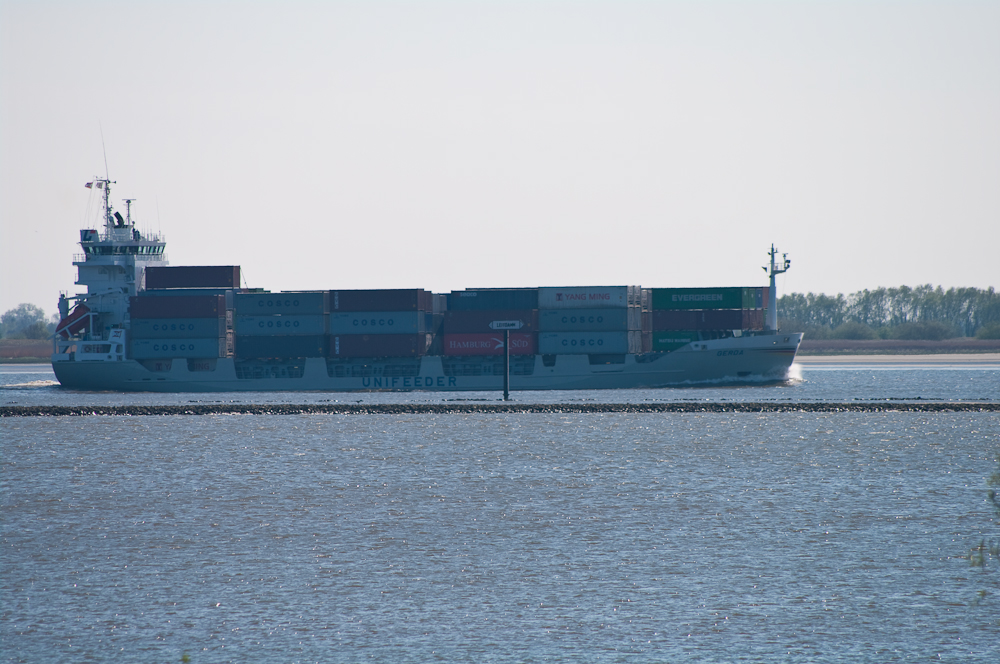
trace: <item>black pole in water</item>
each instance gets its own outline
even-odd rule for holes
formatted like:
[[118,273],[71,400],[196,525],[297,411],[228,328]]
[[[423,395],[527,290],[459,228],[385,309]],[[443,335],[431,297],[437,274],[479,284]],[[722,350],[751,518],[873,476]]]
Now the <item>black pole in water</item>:
[[508,329],[504,329],[504,370],[503,393],[503,401],[509,401],[509,378],[510,360],[509,339],[510,333]]

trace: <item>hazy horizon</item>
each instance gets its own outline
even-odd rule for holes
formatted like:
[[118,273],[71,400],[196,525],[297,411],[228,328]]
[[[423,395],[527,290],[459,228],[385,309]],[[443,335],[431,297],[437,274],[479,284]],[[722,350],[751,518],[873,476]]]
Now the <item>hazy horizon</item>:
[[470,287],[619,284],[666,286],[765,285],[766,252],[772,242],[792,259],[792,269],[779,279],[779,293],[839,293],[893,286],[996,287],[1000,216],[1000,2],[793,2],[496,2],[76,3],[0,1],[0,282],[0,312],[27,301],[53,314],[59,291],[78,292],[72,261],[80,228],[93,225],[86,182],[109,168],[116,210],[131,197],[140,227],[164,232],[171,265],[241,264],[248,286],[274,290],[418,287],[441,292]]

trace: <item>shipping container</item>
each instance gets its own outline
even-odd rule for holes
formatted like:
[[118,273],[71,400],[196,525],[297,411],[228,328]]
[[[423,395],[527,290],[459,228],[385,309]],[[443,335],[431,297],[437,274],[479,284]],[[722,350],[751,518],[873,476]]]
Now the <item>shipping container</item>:
[[696,325],[693,329],[700,330],[731,330],[742,329],[744,318],[744,310],[704,310],[699,312],[696,318]]
[[641,290],[634,286],[595,286],[591,287],[544,287],[538,289],[538,300],[540,309],[562,309],[627,308],[630,304],[634,306],[640,299]]
[[743,325],[742,329],[747,330],[764,330],[764,311],[760,309],[756,310],[745,311]]
[[538,336],[538,352],[544,354],[588,354],[593,353],[600,354],[637,352],[633,346],[630,352],[630,335],[628,331],[612,332],[582,332],[541,332]]
[[162,339],[132,339],[131,344],[131,357],[136,360],[149,359],[184,358],[215,358],[227,356],[229,350],[226,337],[219,338],[189,339],[166,338]]
[[763,305],[763,289],[759,287],[747,287],[743,289],[743,309],[761,309]]
[[[503,332],[476,334],[443,334],[443,353],[447,356],[471,356],[504,355],[504,336]],[[537,349],[536,335],[532,333],[510,332],[510,355],[526,355],[535,354]]]
[[235,309],[237,315],[270,315],[277,314],[322,315],[329,311],[329,297],[327,291],[290,291],[277,293],[238,293],[235,297]]
[[371,289],[369,290],[340,290],[330,291],[330,312],[386,312],[409,311],[434,311],[433,294],[423,289]]
[[762,310],[695,310],[681,311],[659,310],[652,312],[652,330],[758,330],[763,329],[764,314]]
[[502,310],[529,310],[538,308],[538,288],[521,288],[519,289],[478,289],[458,291],[452,291],[448,296],[447,311]]
[[225,337],[227,330],[225,317],[214,318],[131,318],[131,324],[130,335],[132,339],[185,339],[216,338]]
[[214,288],[178,288],[176,289],[147,289],[140,292],[140,296],[145,297],[181,297],[190,296],[223,295],[226,299],[226,308],[231,309],[235,306],[234,304],[236,289]]
[[642,329],[642,311],[641,307],[637,305],[628,307],[628,329],[637,331]]
[[652,331],[641,331],[641,353],[648,353],[652,351]]
[[146,267],[145,272],[145,289],[194,288],[240,288],[240,266],[178,266],[176,267]]
[[321,335],[327,332],[326,327],[327,317],[321,314],[303,315],[263,315],[259,316],[237,315],[235,319],[235,332],[239,335],[257,336],[280,335]]
[[536,332],[539,328],[539,310],[471,310],[449,311],[445,312],[444,319],[443,332],[447,334],[488,334],[495,331],[490,328],[490,323],[496,321],[520,321],[522,326],[518,331],[524,333]]
[[675,350],[684,346],[693,341],[697,341],[699,337],[697,331],[654,331],[651,335],[651,341],[650,348],[652,352],[667,352]]
[[652,288],[652,310],[703,309],[741,309],[743,305],[743,289],[738,287],[727,288]]
[[642,324],[641,325],[641,330],[644,332],[651,332],[653,329],[653,315],[651,311],[643,311],[641,317]]
[[426,333],[430,331],[432,312],[415,311],[334,312],[329,315],[330,327],[329,332],[334,335],[353,334],[411,334]]
[[331,335],[329,357],[411,357],[425,355],[431,345],[432,335],[428,334],[358,334],[354,335]]
[[235,339],[235,353],[238,358],[249,359],[269,359],[323,357],[327,356],[329,345],[329,335],[307,335],[259,336],[237,335]]
[[650,313],[653,331],[668,330],[688,330],[697,329],[698,314],[703,310],[655,310]]
[[627,331],[629,327],[630,312],[635,308],[614,309],[543,309],[538,311],[539,331],[550,332],[599,331]]
[[139,296],[130,298],[130,318],[213,318],[224,317],[226,312],[224,295],[209,295],[207,296],[150,297]]
[[431,311],[435,314],[442,314],[447,310],[448,294],[438,294],[432,293],[431,296],[432,306]]

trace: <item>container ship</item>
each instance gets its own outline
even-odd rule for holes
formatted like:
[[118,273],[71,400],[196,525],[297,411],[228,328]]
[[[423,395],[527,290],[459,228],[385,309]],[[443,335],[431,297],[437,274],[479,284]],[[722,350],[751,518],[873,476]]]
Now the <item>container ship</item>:
[[110,205],[110,180],[104,177],[87,184],[101,198],[103,229],[80,230],[82,253],[73,258],[86,293],[59,296],[60,320],[53,341],[52,369],[63,387],[86,390],[181,392],[273,391],[482,391],[521,390],[648,388],[721,382],[784,381],[802,337],[777,330],[775,278],[791,264],[771,246],[768,287],[644,288],[636,285],[466,289],[442,294],[420,289],[270,291],[241,287],[240,266],[168,266],[163,236],[138,230],[127,199],[125,217]]

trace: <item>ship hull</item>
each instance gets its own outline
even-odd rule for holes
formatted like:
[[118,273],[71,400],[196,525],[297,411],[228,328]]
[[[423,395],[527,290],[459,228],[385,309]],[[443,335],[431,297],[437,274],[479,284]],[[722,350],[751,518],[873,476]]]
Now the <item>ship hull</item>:
[[[135,361],[91,361],[65,360],[53,361],[53,370],[63,387],[87,391],[160,392],[307,391],[355,392],[376,391],[501,391],[504,380],[496,357],[478,362],[471,359],[457,365],[445,356],[426,356],[408,365],[405,372],[394,371],[391,362],[369,362],[367,366],[317,357],[291,362],[259,362],[250,367],[232,358],[221,358],[209,364],[178,359],[152,364]],[[771,334],[695,342],[673,352],[596,358],[586,355],[529,356],[516,359],[516,368],[510,375],[510,391],[652,388],[722,382],[744,383],[786,380],[802,334]]]

